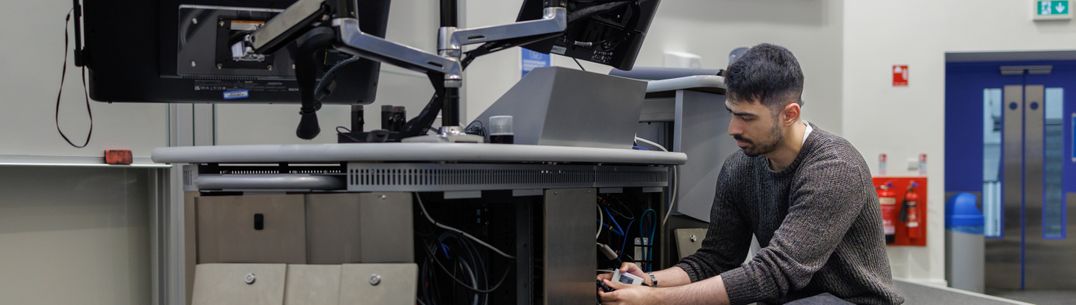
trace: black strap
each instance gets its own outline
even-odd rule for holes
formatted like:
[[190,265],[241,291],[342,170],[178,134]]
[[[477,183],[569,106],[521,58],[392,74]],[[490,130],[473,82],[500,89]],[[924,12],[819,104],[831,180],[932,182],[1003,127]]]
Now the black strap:
[[68,56],[67,52],[69,45],[69,33],[67,30],[67,26],[71,19],[74,8],[65,16],[64,47],[64,56],[60,82],[56,100],[55,115],[55,123],[57,131],[66,142],[73,147],[78,148],[85,148],[92,138],[93,124],[93,118],[87,88],[85,67],[81,67],[81,73],[85,103],[90,124],[85,141],[80,145],[74,144],[65,134],[60,127],[59,122],[60,107],[61,103],[64,81],[66,77],[67,60]]

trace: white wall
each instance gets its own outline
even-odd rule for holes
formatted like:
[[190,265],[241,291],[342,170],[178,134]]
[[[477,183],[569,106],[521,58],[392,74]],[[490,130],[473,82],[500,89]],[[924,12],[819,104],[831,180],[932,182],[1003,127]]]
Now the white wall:
[[98,168],[78,168],[16,166],[0,168],[0,245],[0,303],[30,305],[62,304],[135,305],[151,304],[151,270],[150,219],[151,177],[148,169]]
[[[701,56],[705,68],[721,68],[727,64],[727,55],[733,48],[767,42],[785,46],[795,53],[803,67],[806,79],[804,116],[826,129],[837,132],[842,131],[841,108],[841,70],[842,2],[835,0],[808,0],[790,1],[768,0],[664,0],[660,5],[637,61],[637,66],[662,66],[664,51],[690,52]],[[520,79],[519,52],[518,48],[477,59],[466,72],[467,118],[475,118]],[[513,22],[522,1],[467,0],[466,27]],[[608,67],[582,62],[586,70],[604,73],[610,71]],[[577,67],[569,58],[554,56],[554,64],[569,67]]]
[[[1035,23],[1031,21],[1032,1],[920,0],[901,1],[846,1],[844,11],[843,116],[844,135],[859,148],[877,175],[876,158],[881,152],[889,155],[889,175],[910,175],[915,173],[902,170],[907,158],[916,158],[920,152],[929,154],[928,248],[892,248],[889,253],[895,276],[944,285],[944,128],[945,52],[960,52],[1046,50],[1076,50],[1076,22]],[[892,88],[890,70],[893,64],[908,64],[910,68],[910,87]]]
[[[0,122],[4,123],[0,131],[0,159],[5,155],[91,156],[100,156],[105,148],[129,148],[138,156],[148,156],[153,147],[167,145],[166,106],[158,104],[121,104],[111,105],[94,102],[91,106],[94,114],[93,140],[86,149],[71,148],[58,134],[54,125],[54,109],[64,53],[70,57],[72,51],[63,49],[64,16],[72,6],[71,1],[51,0],[46,1],[6,1],[0,12],[0,40],[4,46],[0,48]],[[73,65],[73,58],[69,58],[61,110],[61,126],[69,137],[78,144],[84,141],[89,124],[79,70]]]

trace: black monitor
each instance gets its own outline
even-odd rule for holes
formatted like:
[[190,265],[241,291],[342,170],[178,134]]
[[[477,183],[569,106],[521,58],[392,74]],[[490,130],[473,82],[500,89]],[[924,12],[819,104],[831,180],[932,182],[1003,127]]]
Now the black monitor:
[[[660,1],[661,0],[567,0],[568,25],[563,35],[523,45],[523,47],[539,52],[556,54],[611,66],[623,70],[630,70],[633,66]],[[541,19],[544,0],[525,0],[517,21]]]
[[[94,101],[110,102],[300,103],[300,96],[290,52],[295,47],[284,47],[269,55],[246,55],[241,44],[235,44],[238,38],[254,30],[296,1],[292,0],[83,0],[85,46],[82,55],[89,72],[89,92]],[[334,73],[337,86],[320,102],[334,104],[369,104],[375,100],[380,63],[363,59],[341,67]],[[334,11],[359,11],[360,27],[364,32],[381,37],[385,36],[390,0],[342,0],[327,2],[336,6],[357,5],[357,9],[335,9]],[[327,50],[322,61],[324,70],[351,56]]]

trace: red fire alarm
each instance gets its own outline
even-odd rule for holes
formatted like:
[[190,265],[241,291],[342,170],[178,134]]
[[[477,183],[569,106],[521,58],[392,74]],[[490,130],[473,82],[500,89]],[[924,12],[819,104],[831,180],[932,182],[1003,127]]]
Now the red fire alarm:
[[115,165],[128,165],[132,164],[133,159],[133,155],[130,149],[106,149],[104,155],[106,164]]
[[909,84],[909,76],[908,65],[893,65],[892,71],[893,87],[907,87]]

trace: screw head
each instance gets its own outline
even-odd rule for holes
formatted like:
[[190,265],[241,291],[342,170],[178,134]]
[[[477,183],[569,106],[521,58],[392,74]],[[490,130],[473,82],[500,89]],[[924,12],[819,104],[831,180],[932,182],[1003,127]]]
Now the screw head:
[[273,70],[273,66],[271,65],[267,65],[267,70],[271,71]]
[[225,26],[225,22],[223,21],[219,21],[218,24],[220,27],[224,27]]
[[191,20],[192,24],[198,24],[198,19],[196,18],[192,18]]
[[254,273],[249,273],[245,275],[244,279],[244,283],[248,284],[246,285],[251,285],[255,283],[256,281],[256,277]]
[[689,241],[693,243],[697,241],[697,236],[693,234],[689,236]]
[[382,279],[382,277],[378,274],[371,274],[369,281],[370,285],[375,286],[379,285]]
[[193,68],[197,66],[197,65],[196,61],[193,61],[193,59],[190,63],[191,67]]
[[387,195],[383,194],[381,194],[380,196],[379,194],[379,199],[383,200],[387,199]]
[[223,68],[223,65],[221,63],[217,63],[216,68],[219,70]]

